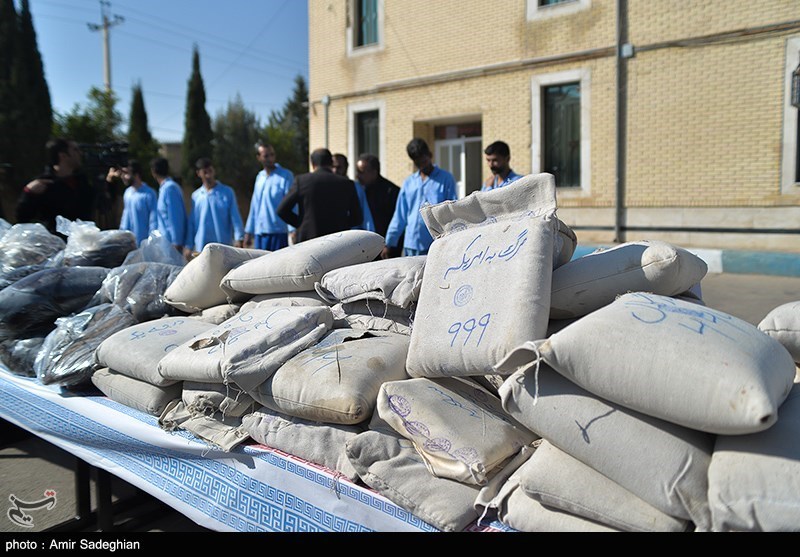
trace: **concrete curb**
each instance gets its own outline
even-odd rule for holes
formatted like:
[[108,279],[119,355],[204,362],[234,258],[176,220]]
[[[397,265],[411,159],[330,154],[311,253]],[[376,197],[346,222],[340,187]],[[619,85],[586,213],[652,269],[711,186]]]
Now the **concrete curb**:
[[[683,248],[704,260],[708,266],[708,273],[728,273],[769,275],[793,277],[800,277],[800,253],[794,253],[696,248]],[[573,259],[586,255],[600,248],[606,249],[614,245],[578,245],[573,255]]]

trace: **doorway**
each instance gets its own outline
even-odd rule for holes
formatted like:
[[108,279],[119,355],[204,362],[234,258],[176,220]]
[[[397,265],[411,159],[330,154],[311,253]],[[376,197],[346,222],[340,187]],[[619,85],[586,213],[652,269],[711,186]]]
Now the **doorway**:
[[446,125],[437,125],[434,130],[435,138],[434,156],[435,163],[440,167],[452,173],[456,182],[458,199],[463,198],[475,191],[480,190],[482,183],[482,170],[483,162],[482,149],[481,124],[477,123]]

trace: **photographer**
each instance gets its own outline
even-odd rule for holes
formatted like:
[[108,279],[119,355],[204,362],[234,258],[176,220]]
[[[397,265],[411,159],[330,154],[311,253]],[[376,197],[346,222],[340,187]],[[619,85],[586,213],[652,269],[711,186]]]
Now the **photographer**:
[[95,190],[90,184],[86,175],[82,170],[82,152],[75,141],[63,138],[56,138],[47,142],[46,147],[48,164],[44,173],[25,186],[19,200],[16,210],[16,219],[18,223],[31,222],[41,222],[51,233],[56,234],[56,217],[60,215],[72,221],[78,219],[89,221],[93,220],[96,195]]

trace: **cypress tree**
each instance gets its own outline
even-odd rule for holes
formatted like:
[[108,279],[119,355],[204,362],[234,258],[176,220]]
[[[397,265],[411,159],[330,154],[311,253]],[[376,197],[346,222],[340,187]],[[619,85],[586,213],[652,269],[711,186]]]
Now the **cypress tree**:
[[306,164],[309,159],[309,129],[308,106],[308,90],[302,74],[295,77],[295,85],[292,95],[284,107],[284,126],[287,126],[294,131],[294,148],[298,159]]
[[16,127],[19,117],[16,95],[12,84],[12,73],[18,32],[17,15],[13,0],[0,0],[0,189],[0,218],[6,218],[12,215],[18,191],[21,187],[18,183],[22,178],[17,168],[17,152],[15,146]]
[[12,73],[12,80],[20,108],[20,116],[17,122],[16,148],[18,155],[18,168],[22,178],[26,179],[40,173],[46,161],[44,146],[51,134],[53,118],[50,93],[44,74],[43,66],[28,0],[22,0],[19,16],[19,27],[16,53]]
[[148,120],[144,102],[141,84],[136,84],[133,88],[132,99],[129,118],[128,144],[128,153],[130,158],[137,159],[142,165],[143,174],[141,179],[152,187],[157,186],[149,170],[150,161],[157,156],[158,145],[151,135],[148,126]]
[[213,134],[210,118],[205,107],[206,99],[203,81],[200,71],[200,65],[198,48],[195,43],[193,51],[192,73],[188,83],[187,101],[185,115],[185,127],[182,148],[183,170],[183,184],[193,190],[196,183],[195,163],[199,157],[211,157],[213,153]]

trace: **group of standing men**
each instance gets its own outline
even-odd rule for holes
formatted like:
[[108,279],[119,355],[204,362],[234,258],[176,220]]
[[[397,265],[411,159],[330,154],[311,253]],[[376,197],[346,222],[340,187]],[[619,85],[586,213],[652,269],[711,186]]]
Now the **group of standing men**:
[[[383,235],[386,246],[380,257],[385,258],[427,254],[433,240],[420,214],[422,204],[434,204],[457,199],[456,182],[451,173],[435,164],[428,144],[422,138],[413,138],[405,148],[416,170],[399,187],[382,176],[379,158],[371,154],[361,154],[355,164],[356,182],[347,178],[348,162],[343,154],[333,154],[324,147],[311,153],[311,172],[296,175],[276,162],[276,152],[270,144],[258,144],[255,155],[263,167],[256,176],[247,222],[242,221],[233,188],[218,181],[211,160],[203,157],[197,161],[195,170],[202,183],[191,195],[191,208],[187,213],[181,187],[171,176],[167,160],[161,157],[151,162],[150,170],[158,185],[158,192],[142,181],[142,167],[138,161],[130,160],[125,167],[109,169],[106,181],[121,180],[125,185],[120,229],[131,230],[140,244],[156,229],[187,259],[211,242],[275,251],[294,243],[349,229],[365,229]],[[49,170],[25,187],[17,211],[18,222],[28,222],[37,213],[54,232],[56,213],[71,219],[90,220],[93,201],[88,181],[78,179],[82,155],[75,141],[59,139],[48,143]],[[507,185],[520,177],[509,167],[510,151],[506,143],[497,140],[484,150],[492,176],[482,184],[481,192]]]

